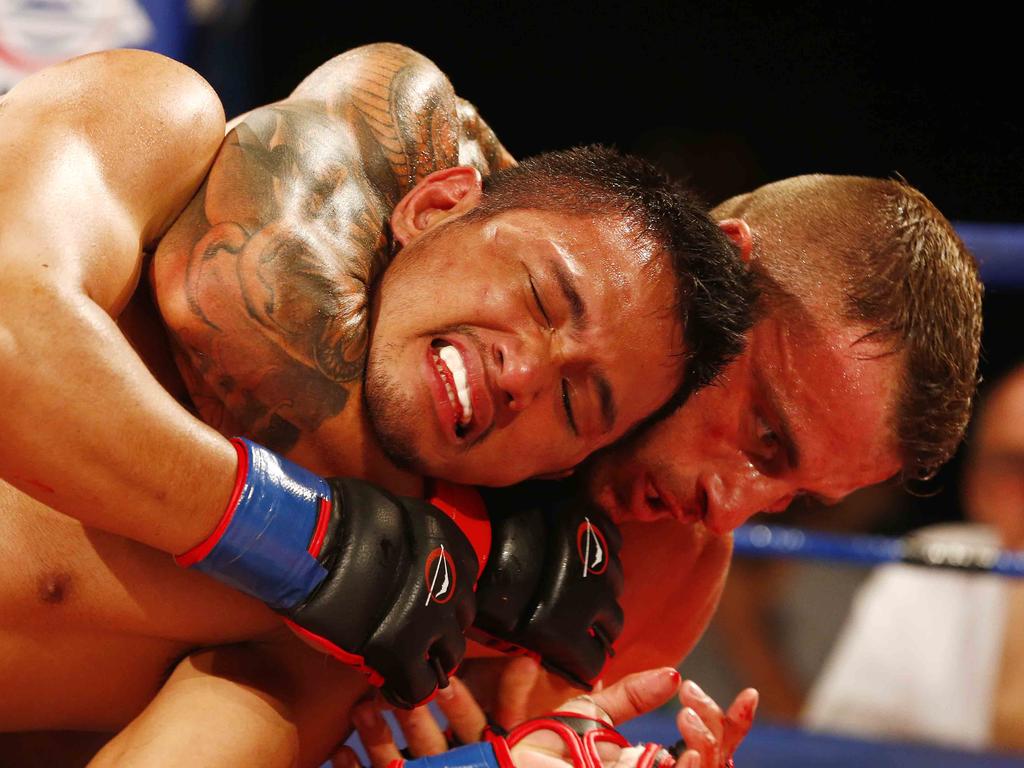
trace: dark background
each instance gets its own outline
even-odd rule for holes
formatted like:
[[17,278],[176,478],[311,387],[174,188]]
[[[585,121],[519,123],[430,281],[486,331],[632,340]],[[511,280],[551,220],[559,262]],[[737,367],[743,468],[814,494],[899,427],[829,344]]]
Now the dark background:
[[[892,2],[768,4],[728,0],[716,3],[586,4],[469,3],[253,2],[244,13],[227,13],[199,35],[194,63],[222,92],[229,114],[285,96],[304,75],[334,54],[363,43],[386,40],[407,44],[433,59],[450,77],[458,93],[474,102],[513,154],[521,156],[596,140],[651,157],[691,183],[712,204],[768,181],[808,172],[890,176],[898,173],[927,194],[953,220],[1024,223],[1024,134],[1019,117],[1021,40],[1014,21],[992,4],[967,2],[947,11],[937,3],[912,7]],[[1020,288],[990,289],[986,298],[985,377],[992,377],[1019,357],[1024,268]],[[936,498],[903,502],[901,516],[886,515],[887,532],[955,515],[955,464],[924,492],[940,491]]]
[[407,44],[433,59],[450,77],[459,93],[475,103],[516,156],[597,140],[656,157],[690,179],[713,202],[771,180],[807,172],[900,174],[924,191],[952,218],[992,221],[1024,221],[1021,174],[1024,164],[1024,136],[1018,116],[1022,43],[1016,24],[986,4],[959,4],[955,14],[936,4],[914,11],[894,3],[760,5],[752,2],[617,4],[608,3],[550,4],[468,2],[408,4],[349,2],[255,2],[233,36],[219,54],[245,68],[248,92],[230,93],[232,112],[284,96],[304,75],[331,56],[358,44],[386,40]]

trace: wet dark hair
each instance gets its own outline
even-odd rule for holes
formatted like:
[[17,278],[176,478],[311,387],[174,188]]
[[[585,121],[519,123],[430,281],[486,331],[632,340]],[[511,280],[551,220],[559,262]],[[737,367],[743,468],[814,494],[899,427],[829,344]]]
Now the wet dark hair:
[[754,280],[731,243],[696,196],[648,161],[597,144],[536,155],[485,179],[482,201],[462,219],[474,222],[511,209],[549,210],[576,216],[595,217],[604,216],[619,217],[635,235],[639,247],[657,249],[667,258],[676,282],[676,306],[664,309],[677,314],[684,330],[686,363],[683,382],[667,403],[648,422],[673,412],[692,392],[712,382],[727,363],[742,351],[745,333],[751,326],[756,292]]

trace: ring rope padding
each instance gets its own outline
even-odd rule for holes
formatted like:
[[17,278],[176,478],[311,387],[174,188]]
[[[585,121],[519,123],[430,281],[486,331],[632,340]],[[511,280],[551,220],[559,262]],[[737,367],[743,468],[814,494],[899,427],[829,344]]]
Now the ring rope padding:
[[843,535],[817,532],[796,528],[757,524],[741,526],[734,531],[734,553],[745,557],[773,557],[786,559],[817,560],[871,565],[898,563],[963,571],[990,573],[1013,578],[1024,578],[1024,551],[1011,551],[987,546],[914,537],[898,538],[870,535]]

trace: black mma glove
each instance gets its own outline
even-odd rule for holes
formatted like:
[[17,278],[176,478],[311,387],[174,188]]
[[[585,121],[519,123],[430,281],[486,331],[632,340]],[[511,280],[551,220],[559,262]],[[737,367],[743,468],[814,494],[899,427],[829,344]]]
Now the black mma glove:
[[[474,616],[473,587],[487,548],[487,522],[478,508],[476,518],[460,518],[459,510],[445,512],[422,500],[394,496],[368,483],[350,479],[323,479],[249,441],[235,440],[239,453],[239,473],[235,491],[221,524],[206,541],[177,558],[180,565],[193,566],[264,601],[287,618],[290,627],[305,640],[367,673],[389,701],[399,707],[413,707],[428,699],[460,663],[465,651],[464,633]],[[480,558],[466,531],[476,539]],[[452,516],[467,524],[465,532]]]
[[620,559],[621,535],[608,518],[595,507],[570,500],[563,493],[554,498],[537,483],[511,489],[483,492],[491,524],[491,551],[477,587],[477,615],[469,636],[507,652],[524,651],[538,659],[544,667],[579,687],[590,690],[601,673],[623,626],[623,614],[618,602],[623,583]]

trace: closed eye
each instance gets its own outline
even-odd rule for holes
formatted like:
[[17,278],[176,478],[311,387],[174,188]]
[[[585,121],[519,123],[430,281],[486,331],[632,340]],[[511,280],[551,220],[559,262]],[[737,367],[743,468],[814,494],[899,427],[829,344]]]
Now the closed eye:
[[543,317],[548,328],[553,327],[550,319],[534,283],[532,276],[530,276],[529,281],[531,290],[538,309]]
[[579,432],[578,426],[576,422],[572,406],[569,383],[567,379],[562,379],[562,400],[568,423],[573,433],[578,436]]

